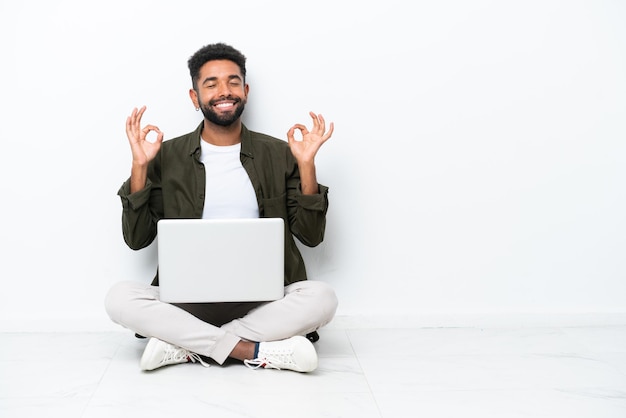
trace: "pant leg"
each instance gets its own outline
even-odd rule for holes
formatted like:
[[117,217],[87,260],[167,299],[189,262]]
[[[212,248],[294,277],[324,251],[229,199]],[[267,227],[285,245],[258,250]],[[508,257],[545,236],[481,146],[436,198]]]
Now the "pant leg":
[[303,335],[318,329],[331,321],[337,308],[337,298],[332,288],[327,283],[312,281],[300,281],[285,287],[285,298],[264,304],[252,310],[242,318],[231,321],[219,328],[205,322],[188,312],[173,305],[159,301],[159,287],[133,282],[122,282],[113,286],[106,297],[105,304],[106,310],[113,321],[146,337],[154,337],[199,354],[210,357],[221,365],[241,339],[258,342],[280,340],[296,335]]
[[319,281],[311,281],[307,280],[294,283],[285,287],[285,297],[281,299],[264,304],[252,310],[242,318],[233,320],[220,328],[245,340],[258,342],[282,340],[297,335],[304,335],[316,330],[330,322],[334,316],[338,305],[337,298],[333,289],[326,283]]
[[146,337],[154,337],[196,353],[212,358],[220,364],[224,362],[235,346],[241,340],[236,335],[205,322],[182,309],[159,300],[159,287],[136,282],[126,281],[114,285],[107,294],[105,301],[105,307],[108,314],[114,322]]

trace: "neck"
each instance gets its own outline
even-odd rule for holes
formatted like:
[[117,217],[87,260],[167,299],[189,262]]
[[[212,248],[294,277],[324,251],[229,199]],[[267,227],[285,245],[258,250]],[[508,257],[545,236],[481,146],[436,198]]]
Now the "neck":
[[213,145],[222,146],[234,145],[240,142],[242,126],[240,119],[228,126],[223,126],[217,125],[205,119],[201,136],[203,140]]

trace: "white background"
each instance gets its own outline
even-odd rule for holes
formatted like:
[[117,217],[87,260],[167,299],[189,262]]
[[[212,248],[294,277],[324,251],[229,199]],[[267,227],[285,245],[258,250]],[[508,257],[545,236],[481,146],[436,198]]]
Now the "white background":
[[626,312],[626,24],[626,2],[617,1],[323,1],[109,1],[105,2],[24,0],[19,2],[0,1],[1,82],[0,167],[2,200],[0,322],[1,329],[59,329],[71,322],[92,329],[111,327],[102,305],[107,289],[118,280],[151,281],[155,266],[155,247],[135,252],[124,246],[120,228],[121,205],[116,193],[130,170],[130,153],[124,131],[124,120],[134,106],[148,105],[144,121],[157,124],[169,139],[193,130],[201,119],[189,99],[188,57],[205,44],[221,41],[232,44],[247,56],[250,99],[244,118],[249,128],[282,138],[294,122],[309,123],[308,111],[320,112],[337,126],[334,136],[321,150],[317,160],[319,181],[329,186],[331,203],[325,243],[304,251],[311,278],[330,282],[340,298],[339,315],[389,315],[422,317],[453,314],[613,314]]

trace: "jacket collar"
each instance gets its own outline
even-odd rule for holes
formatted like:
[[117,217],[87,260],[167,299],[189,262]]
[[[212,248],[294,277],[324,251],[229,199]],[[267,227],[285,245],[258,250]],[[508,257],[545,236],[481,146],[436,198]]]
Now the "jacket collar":
[[[242,124],[241,139],[241,149],[240,153],[250,158],[254,158],[250,131],[247,128],[244,124]],[[200,143],[201,139],[201,134],[203,126],[203,120],[198,126],[195,131],[192,132],[190,136],[189,147],[189,155],[199,155],[201,151]]]

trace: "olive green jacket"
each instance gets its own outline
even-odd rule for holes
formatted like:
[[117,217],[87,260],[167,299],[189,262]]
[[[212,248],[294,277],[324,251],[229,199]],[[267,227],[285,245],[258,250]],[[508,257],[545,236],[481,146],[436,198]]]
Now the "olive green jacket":
[[[304,262],[294,240],[294,236],[304,245],[312,247],[321,243],[324,237],[328,204],[328,188],[320,184],[318,195],[302,195],[300,188],[300,178],[297,164],[286,141],[248,130],[244,125],[241,134],[241,162],[249,176],[255,191],[261,217],[283,218],[285,222],[285,285],[307,279]],[[129,247],[136,250],[144,248],[151,244],[157,235],[157,221],[163,218],[202,218],[204,201],[211,198],[204,195],[206,178],[204,166],[199,160],[201,150],[200,146],[202,122],[194,132],[163,142],[160,150],[155,159],[149,163],[147,186],[139,192],[130,194],[130,178],[126,181],[118,191],[123,206],[122,225],[124,239]],[[158,286],[158,272],[152,284]]]

